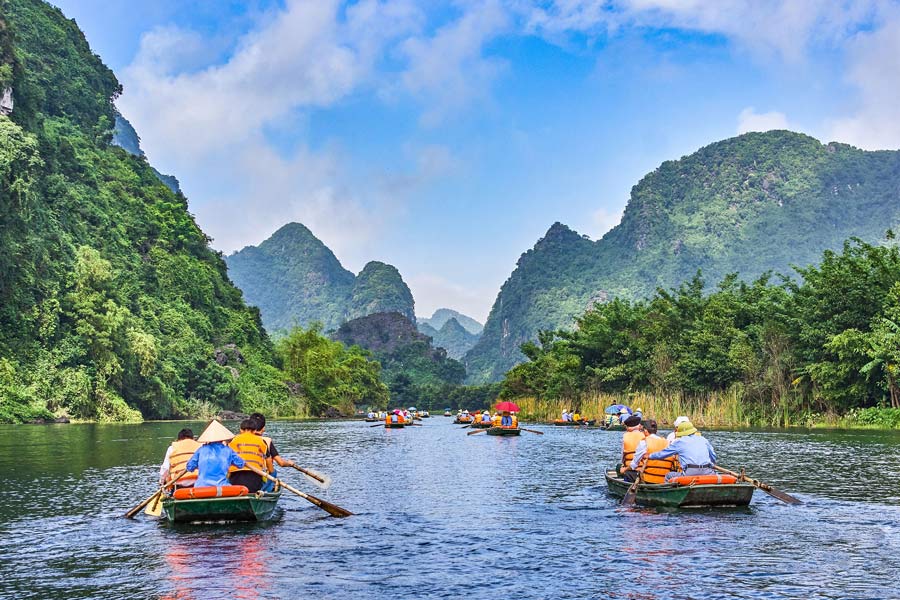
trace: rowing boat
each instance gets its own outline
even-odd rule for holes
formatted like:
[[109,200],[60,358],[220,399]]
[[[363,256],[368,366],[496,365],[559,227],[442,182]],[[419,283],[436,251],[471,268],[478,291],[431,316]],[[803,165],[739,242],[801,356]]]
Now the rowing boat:
[[390,422],[385,424],[385,428],[394,429],[401,429],[405,427],[405,423],[394,422]]
[[593,426],[597,420],[566,421],[559,419],[553,421],[553,425],[558,426]]
[[625,431],[626,429],[625,425],[619,424],[615,424],[617,425],[605,426],[600,425],[602,426],[600,428],[607,431]]
[[474,419],[474,417],[467,417],[469,418],[462,417],[456,416],[458,417],[454,420],[454,424],[465,424],[472,423]]
[[521,433],[521,429],[514,427],[491,427],[487,429],[487,435],[500,436],[519,436]]
[[[679,485],[674,483],[658,484],[637,484],[635,504],[651,507],[683,508],[730,507],[745,506],[749,504],[755,488],[752,484],[741,482],[736,483],[723,483],[699,485]],[[609,495],[619,498],[623,498],[632,484],[619,477],[614,470],[605,472]]]
[[470,427],[473,429],[488,429],[492,427],[492,423],[490,422],[477,422],[477,421],[472,423]]
[[249,495],[230,497],[219,497],[196,499],[181,499],[177,500],[171,497],[167,497],[162,500],[162,509],[170,523],[230,522],[237,521],[265,521],[271,518],[282,493],[278,491],[273,493],[261,492]]

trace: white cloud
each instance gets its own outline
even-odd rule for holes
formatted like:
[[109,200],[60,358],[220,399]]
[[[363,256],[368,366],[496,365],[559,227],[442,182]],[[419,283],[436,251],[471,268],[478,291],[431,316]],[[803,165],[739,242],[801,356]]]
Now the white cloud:
[[611,229],[620,223],[623,215],[624,208],[610,210],[604,207],[602,207],[593,213],[592,218],[594,226],[594,230],[597,240]]
[[749,132],[762,132],[780,129],[791,129],[786,115],[780,112],[774,111],[763,113],[757,113],[754,107],[747,107],[741,111],[738,117],[737,133],[741,134]]

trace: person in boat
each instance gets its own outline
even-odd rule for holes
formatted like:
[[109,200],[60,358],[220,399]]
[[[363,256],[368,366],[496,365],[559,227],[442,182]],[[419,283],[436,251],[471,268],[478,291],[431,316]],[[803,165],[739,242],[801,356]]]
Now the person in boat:
[[641,408],[637,408],[631,415],[636,416],[642,419],[643,419],[643,409]]
[[374,419],[376,418],[376,414],[375,412],[370,410],[367,415],[367,418],[370,419]]
[[563,409],[561,417],[561,421],[564,422],[569,422],[571,418],[568,409]]
[[637,478],[638,472],[630,467],[638,446],[645,436],[641,426],[641,419],[634,416],[629,416],[624,422],[626,430],[623,436],[622,453],[621,463],[619,468],[622,475],[626,482],[634,482]]
[[571,416],[572,421],[579,423],[582,422],[583,418],[582,417],[578,411],[575,411]]
[[[292,467],[296,465],[292,460],[283,458],[279,453],[271,437],[265,436],[266,420],[265,416],[260,413],[254,413],[249,417],[257,419],[261,427],[256,431],[257,435],[261,436],[268,448],[266,456],[267,460],[272,461],[272,466],[271,473],[273,478],[277,478],[277,471],[274,467],[274,463],[282,467]],[[274,479],[270,478],[264,483],[262,491],[273,491],[275,484]]]
[[716,455],[713,448],[707,439],[703,437],[690,421],[684,421],[677,426],[676,433],[676,440],[667,447],[662,450],[649,454],[648,459],[653,460],[662,460],[672,456],[676,456],[681,470],[668,473],[665,477],[665,481],[684,475],[689,476],[715,474]]
[[492,423],[492,418],[490,412],[491,411],[486,410],[482,412],[481,417],[481,423],[485,424],[489,424]]
[[272,460],[266,456],[268,452],[267,444],[257,432],[263,428],[258,418],[250,417],[241,422],[240,433],[233,438],[229,445],[243,460],[245,464],[239,467],[234,467],[230,470],[229,479],[232,485],[244,485],[251,494],[261,490],[266,482],[261,475],[251,470],[250,466],[265,473],[269,473],[273,471]]
[[511,411],[503,411],[500,420],[500,427],[516,428],[518,423],[517,422],[517,417],[509,412]]
[[673,431],[667,435],[667,440],[669,444],[673,443],[676,438],[676,431],[678,427],[681,423],[690,421],[687,416],[678,416],[673,423]]
[[227,443],[236,436],[219,422],[213,420],[199,437],[197,441],[202,444],[189,459],[185,467],[189,471],[197,470],[198,474],[194,486],[196,488],[210,486],[229,485],[228,474],[230,467],[245,467],[245,462]]
[[385,419],[386,424],[395,423],[405,423],[405,417],[399,409],[395,409],[394,411],[386,416]]
[[[159,472],[159,480],[161,487],[172,477],[177,477],[184,469],[188,461],[197,449],[201,446],[200,442],[195,441],[192,430],[187,427],[179,431],[177,438],[168,448]],[[197,478],[197,473],[195,469],[179,478],[175,485],[175,489],[193,486]]]
[[647,437],[640,441],[630,464],[630,470],[639,472],[645,462],[644,470],[641,479],[644,483],[660,484],[665,482],[666,475],[670,472],[677,470],[677,459],[673,456],[660,460],[649,460],[646,456],[667,447],[670,443],[664,438],[657,435],[658,425],[654,419],[644,419],[641,424]]

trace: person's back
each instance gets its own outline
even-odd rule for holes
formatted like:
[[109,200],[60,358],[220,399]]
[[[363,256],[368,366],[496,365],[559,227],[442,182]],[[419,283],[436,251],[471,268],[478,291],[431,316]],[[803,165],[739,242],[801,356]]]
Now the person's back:
[[482,414],[482,423],[490,423],[492,422],[492,418],[489,412],[485,410]]
[[212,421],[198,439],[202,445],[191,457],[185,466],[187,470],[198,470],[198,476],[194,487],[216,486],[227,485],[229,467],[233,466],[244,467],[244,461],[226,442],[234,438],[234,434],[217,421]]
[[677,457],[681,471],[666,474],[666,480],[683,475],[702,475],[715,473],[716,455],[711,445],[688,420],[678,425],[676,432],[676,440],[667,447],[650,455],[650,459],[662,459],[671,456]]
[[[193,439],[193,430],[185,428],[180,431],[176,441],[172,442],[167,450],[160,472],[159,478],[161,486],[170,478],[179,476],[185,469],[186,464],[191,457],[203,444]],[[197,471],[194,470],[180,477],[176,483],[176,487],[192,487],[197,478]]]
[[[667,475],[677,469],[677,460],[673,455],[664,459],[653,460],[648,458],[644,461],[642,480],[647,483],[658,484],[664,483]],[[641,449],[646,456],[665,449],[669,444],[667,440],[657,435],[655,426],[654,431],[644,439],[645,447]],[[634,460],[631,465],[634,466]]]
[[575,412],[572,417],[572,420],[575,422],[580,422],[582,421],[582,417],[579,412]]
[[251,417],[241,423],[241,432],[232,439],[229,445],[245,462],[245,466],[232,468],[229,475],[230,482],[234,485],[244,485],[252,494],[258,491],[263,487],[264,481],[262,476],[250,469],[252,468],[267,474],[270,470],[271,463],[267,456],[268,450],[266,442],[256,432],[262,428],[258,420]]
[[[634,417],[630,417],[624,421],[627,429],[623,435],[622,450],[622,462],[619,469],[626,474],[630,472],[633,476],[637,476],[635,472],[631,470],[630,465],[640,442],[644,439],[645,435],[640,426],[640,419]],[[630,477],[626,476],[626,481]]]

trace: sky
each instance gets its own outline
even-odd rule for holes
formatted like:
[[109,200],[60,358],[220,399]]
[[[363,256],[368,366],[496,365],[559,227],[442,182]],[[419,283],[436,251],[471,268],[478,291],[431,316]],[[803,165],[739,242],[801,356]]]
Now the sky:
[[225,254],[262,242],[286,222],[305,223],[355,273],[372,259],[396,265],[414,294],[418,316],[448,306],[484,322],[498,292],[518,260],[556,220],[595,240],[618,223],[632,186],[666,160],[678,159],[708,144],[749,131],[789,129],[867,149],[900,149],[900,4],[895,0],[376,0],[197,0],[54,0],[66,15],[79,23],[94,51],[115,71],[125,90],[116,105],[135,127],[152,165],[177,177],[200,226]]

